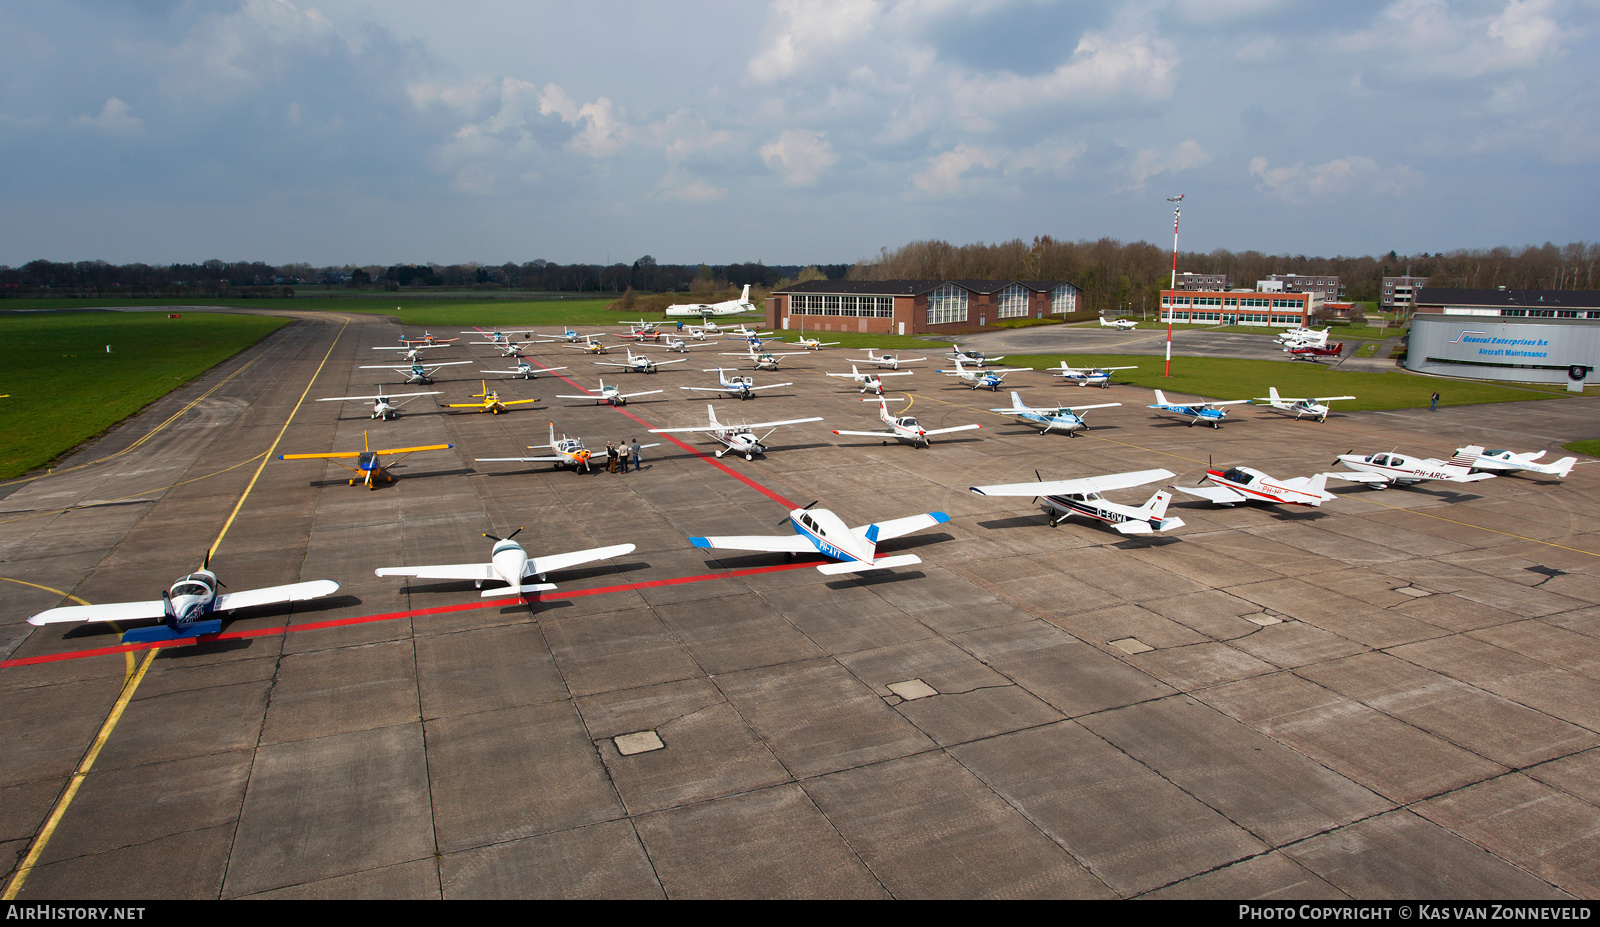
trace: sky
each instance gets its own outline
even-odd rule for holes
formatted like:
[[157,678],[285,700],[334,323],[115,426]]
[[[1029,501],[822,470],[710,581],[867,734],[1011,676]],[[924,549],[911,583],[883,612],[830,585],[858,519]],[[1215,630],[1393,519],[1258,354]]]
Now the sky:
[[211,259],[334,264],[561,262],[848,264],[923,238],[960,244],[1034,238],[1171,242],[1172,196],[1184,194],[1179,248],[1319,256],[1401,254],[1595,240],[1600,191],[1600,0],[769,0],[567,0],[380,0],[9,0],[0,7],[0,205],[0,265],[35,260],[182,263]]

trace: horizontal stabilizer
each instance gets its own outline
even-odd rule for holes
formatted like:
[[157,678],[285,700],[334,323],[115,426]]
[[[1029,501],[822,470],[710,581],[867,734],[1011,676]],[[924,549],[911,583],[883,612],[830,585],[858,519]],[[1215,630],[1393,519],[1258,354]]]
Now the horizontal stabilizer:
[[122,636],[121,642],[125,644],[138,643],[149,643],[193,638],[205,635],[220,633],[222,623],[220,619],[212,619],[193,623],[180,631],[175,631],[165,624],[161,624],[127,630]]
[[920,558],[915,555],[906,554],[880,558],[869,563],[862,561],[850,561],[826,563],[817,566],[818,571],[827,575],[840,575],[886,569],[920,563]]
[[482,591],[481,597],[488,598],[516,593],[524,595],[553,590],[557,588],[554,584],[546,583],[536,583],[534,584],[526,584],[519,587],[499,587]]

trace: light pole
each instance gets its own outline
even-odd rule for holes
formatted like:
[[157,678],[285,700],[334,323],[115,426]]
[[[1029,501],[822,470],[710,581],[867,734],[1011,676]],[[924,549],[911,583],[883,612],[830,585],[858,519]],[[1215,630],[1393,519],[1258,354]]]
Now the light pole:
[[[1181,212],[1181,203],[1185,195],[1181,194],[1175,197],[1168,197],[1166,201],[1175,203],[1174,214],[1174,242],[1171,281],[1168,292],[1175,292],[1175,285],[1178,244],[1178,231]],[[1170,377],[1170,367],[1172,331],[1175,297],[1169,299],[1168,312],[1168,326],[1164,377]]]

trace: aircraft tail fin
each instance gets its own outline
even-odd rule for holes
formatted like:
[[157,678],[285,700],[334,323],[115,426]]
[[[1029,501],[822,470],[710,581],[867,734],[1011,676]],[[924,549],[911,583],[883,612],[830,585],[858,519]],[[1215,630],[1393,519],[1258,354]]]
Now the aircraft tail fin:
[[1447,462],[1446,466],[1465,469],[1469,469],[1476,464],[1484,449],[1479,446],[1471,446],[1463,448]]
[[1278,392],[1275,387],[1269,387],[1269,395],[1271,403],[1278,404],[1282,402],[1282,400]]
[[1161,405],[1168,405],[1170,404],[1164,395],[1163,391],[1159,389],[1155,389],[1156,404]]
[[1113,526],[1120,532],[1126,534],[1145,534],[1174,529],[1184,524],[1181,518],[1164,516],[1172,497],[1171,492],[1164,490],[1155,493],[1149,501],[1139,509],[1139,519],[1119,523]]
[[1011,391],[1011,395],[1013,402],[1013,410],[1020,411],[1025,411],[1027,408],[1020,398],[1020,394],[1016,391]]
[[714,405],[708,403],[708,407],[709,425],[713,428],[721,427],[715,414]]
[[1575,457],[1565,457],[1546,465],[1548,472],[1561,478],[1566,478],[1577,461]]
[[1322,493],[1326,492],[1326,484],[1328,476],[1327,472],[1319,472],[1311,477],[1307,484],[1307,489],[1315,492]]
[[749,303],[749,299],[751,286],[747,283],[743,288],[740,300],[741,303]]
[[866,542],[869,559],[874,556],[880,533],[880,524],[874,523],[868,526],[863,538]]

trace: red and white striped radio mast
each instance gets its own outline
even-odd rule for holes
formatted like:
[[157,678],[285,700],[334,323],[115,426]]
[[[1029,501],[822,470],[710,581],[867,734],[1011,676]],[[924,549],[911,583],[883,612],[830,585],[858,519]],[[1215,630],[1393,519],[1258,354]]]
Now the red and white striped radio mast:
[[[1176,269],[1178,250],[1178,232],[1181,213],[1181,204],[1185,194],[1180,194],[1174,197],[1168,197],[1166,201],[1175,203],[1174,214],[1174,242],[1170,291],[1176,291]],[[1171,341],[1172,331],[1173,307],[1169,303],[1168,310],[1168,326],[1164,377],[1170,376]],[[1169,301],[1175,304],[1175,298]]]

